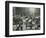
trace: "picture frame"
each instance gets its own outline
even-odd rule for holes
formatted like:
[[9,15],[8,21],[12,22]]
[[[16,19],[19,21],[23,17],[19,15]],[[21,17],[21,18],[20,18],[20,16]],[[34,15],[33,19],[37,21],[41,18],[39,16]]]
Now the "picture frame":
[[[32,36],[32,35],[44,35],[45,34],[45,3],[37,3],[37,2],[19,2],[19,1],[5,1],[5,35],[6,37],[16,37],[17,36],[18,37],[18,36]],[[30,19],[32,20],[32,19],[36,19],[33,21],[30,22],[31,24],[29,24],[29,22],[26,21],[27,23],[26,24],[27,24],[27,26],[24,26],[25,25],[25,22],[23,22],[23,20],[22,20],[22,22],[17,22],[18,20],[16,20],[16,21],[14,19],[17,19],[18,16],[19,21],[20,21],[19,16],[22,17],[22,19],[24,19],[25,20],[27,18],[28,19],[28,15]],[[32,25],[30,27],[28,27],[29,25]],[[37,21],[35,24],[35,20]],[[22,23],[22,25],[18,23]],[[38,18],[38,20],[36,20]],[[20,27],[19,25],[21,25]],[[34,13],[34,12],[36,12]],[[21,13],[23,13],[21,14]],[[40,26],[38,27],[38,26]],[[30,16],[31,16],[31,17]],[[40,20],[39,19],[40,19]],[[29,21],[29,20],[28,21]],[[38,21],[39,20],[39,21]],[[15,22],[14,21],[15,21]],[[38,23],[37,23],[38,22]],[[24,23],[24,24],[23,24]],[[36,23],[37,23],[37,24]],[[17,25],[16,25],[17,24]],[[29,24],[29,25],[28,25]],[[18,26],[18,27],[17,26]],[[16,27],[17,27],[17,28]],[[25,27],[25,28],[24,28]],[[37,32],[36,32],[37,31]]]

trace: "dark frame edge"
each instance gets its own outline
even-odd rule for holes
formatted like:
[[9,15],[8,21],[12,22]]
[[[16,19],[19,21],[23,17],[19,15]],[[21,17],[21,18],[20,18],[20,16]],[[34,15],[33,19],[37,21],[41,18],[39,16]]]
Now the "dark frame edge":
[[28,2],[16,1],[4,1],[10,3],[16,3],[14,2],[18,3],[29,4],[33,4],[44,5],[46,3],[34,2]]
[[43,26],[44,24],[43,29],[43,33],[45,36],[45,2],[43,5]]
[[41,33],[37,34],[27,34],[23,35],[25,34],[21,35],[10,35],[7,37],[18,37],[22,36],[20,37],[27,36],[33,36],[44,35],[44,33]]
[[8,37],[9,37],[9,5],[8,1],[5,1],[5,36]]

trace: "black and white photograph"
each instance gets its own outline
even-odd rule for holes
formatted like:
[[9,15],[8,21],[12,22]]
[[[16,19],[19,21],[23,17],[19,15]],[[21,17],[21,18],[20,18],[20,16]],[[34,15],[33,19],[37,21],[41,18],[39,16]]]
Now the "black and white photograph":
[[36,8],[26,7],[13,7],[13,31],[17,31],[30,30],[40,30],[40,8]]
[[45,15],[44,17],[45,13],[45,4],[43,3],[29,2],[24,2],[10,1],[6,1],[5,6],[5,20],[6,18],[5,25],[5,36],[8,37],[21,36],[35,35],[44,35],[45,33]]

